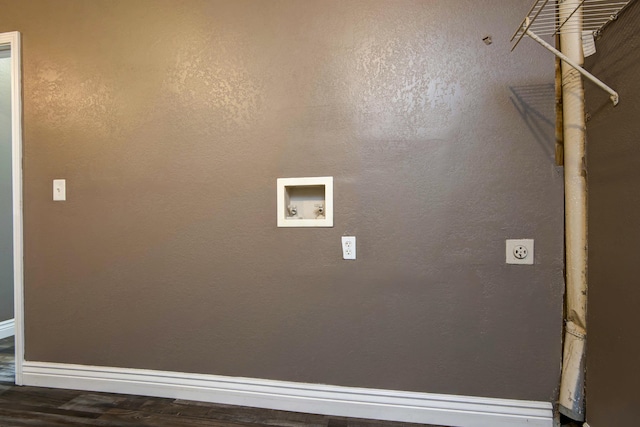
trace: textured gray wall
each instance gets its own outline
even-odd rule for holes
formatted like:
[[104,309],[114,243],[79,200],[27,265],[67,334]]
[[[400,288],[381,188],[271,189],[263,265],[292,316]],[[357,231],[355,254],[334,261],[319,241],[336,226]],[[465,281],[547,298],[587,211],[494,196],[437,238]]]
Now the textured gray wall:
[[[509,34],[528,8],[530,1],[449,1],[295,1],[1,1],[0,29],[23,31],[24,82],[26,357],[30,360],[168,370],[354,386],[553,401],[556,393],[560,362],[563,251],[562,172],[553,163],[553,57],[533,44],[509,54]],[[335,177],[335,228],[326,229],[277,229],[275,214],[276,178],[327,175]],[[536,266],[505,266],[504,238],[536,238]],[[341,260],[340,235],[358,236],[358,261]],[[51,202],[51,179],[67,178],[68,202]],[[496,41],[488,47],[481,40],[488,33]]]
[[589,186],[589,290],[587,366],[587,419],[591,427],[637,425],[640,397],[638,361],[640,352],[640,310],[640,292],[638,274],[638,241],[640,237],[640,224],[637,217],[640,206],[640,82],[640,3],[636,2],[606,29],[597,45],[598,53],[589,59],[588,64],[593,73],[619,92],[621,101],[616,108],[611,107],[606,94],[593,85],[586,84],[587,110],[592,119],[587,123]]
[[11,83],[10,66],[11,59],[9,51],[0,52],[0,322],[13,318],[13,262],[12,205],[11,124],[11,100],[10,87]]

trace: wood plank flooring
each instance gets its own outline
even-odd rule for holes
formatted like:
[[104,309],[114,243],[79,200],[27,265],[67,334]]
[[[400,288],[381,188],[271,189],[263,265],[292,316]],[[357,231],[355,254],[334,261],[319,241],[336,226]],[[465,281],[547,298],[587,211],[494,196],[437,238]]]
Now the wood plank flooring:
[[13,384],[14,367],[13,354],[13,337],[0,340],[0,427],[43,426],[165,427],[205,427],[254,427],[258,426],[307,427],[415,427],[419,424],[398,423],[325,416],[318,415],[262,409],[171,399],[69,390],[32,387],[18,387]]
[[0,384],[8,382],[13,384],[14,380],[14,373],[15,369],[14,358],[14,337],[8,337],[0,340]]

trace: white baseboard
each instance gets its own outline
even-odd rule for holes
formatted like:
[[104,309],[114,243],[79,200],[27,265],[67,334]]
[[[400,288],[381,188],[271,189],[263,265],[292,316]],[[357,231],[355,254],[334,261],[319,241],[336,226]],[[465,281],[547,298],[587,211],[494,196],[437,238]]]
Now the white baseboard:
[[14,319],[10,319],[5,321],[0,322],[0,339],[6,338],[9,337],[14,336],[15,332],[15,321]]
[[502,399],[359,388],[210,375],[134,369],[36,362],[25,362],[23,366],[23,381],[25,385],[140,395],[219,403],[336,416],[443,425],[455,427],[553,427],[552,403]]

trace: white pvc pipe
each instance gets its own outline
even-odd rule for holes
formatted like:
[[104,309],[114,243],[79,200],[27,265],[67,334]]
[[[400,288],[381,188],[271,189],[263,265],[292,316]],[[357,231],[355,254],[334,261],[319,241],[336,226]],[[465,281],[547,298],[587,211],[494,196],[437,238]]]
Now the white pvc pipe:
[[[565,203],[566,288],[566,323],[562,374],[559,403],[561,412],[575,420],[584,421],[584,382],[586,326],[587,278],[587,197],[585,151],[585,133],[584,90],[580,72],[568,63],[563,61],[562,66],[564,149]],[[581,66],[584,61],[581,42],[582,9],[580,0],[564,0],[560,8],[560,21],[567,19],[567,27],[578,31],[561,33],[561,49],[569,60]],[[576,12],[570,17],[569,12],[577,8]]]

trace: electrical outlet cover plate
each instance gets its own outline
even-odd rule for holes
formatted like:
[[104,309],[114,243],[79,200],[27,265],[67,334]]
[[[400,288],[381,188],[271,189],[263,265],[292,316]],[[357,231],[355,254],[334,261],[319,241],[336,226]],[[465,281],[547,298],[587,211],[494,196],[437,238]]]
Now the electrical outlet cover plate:
[[356,236],[342,236],[342,243],[343,259],[348,260],[356,260]]
[[506,239],[506,264],[519,264],[530,265],[534,264],[534,239]]

